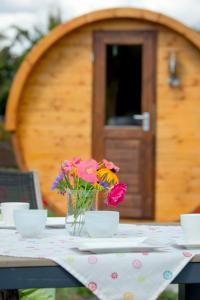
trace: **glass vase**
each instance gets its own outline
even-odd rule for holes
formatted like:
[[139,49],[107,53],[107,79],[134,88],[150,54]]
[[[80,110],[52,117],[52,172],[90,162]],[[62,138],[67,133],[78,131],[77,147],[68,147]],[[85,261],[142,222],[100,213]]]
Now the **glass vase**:
[[65,226],[69,234],[73,236],[87,236],[87,232],[86,232],[84,227],[85,221],[85,212],[91,210],[97,210],[98,192],[97,190],[67,190],[67,210],[66,221]]

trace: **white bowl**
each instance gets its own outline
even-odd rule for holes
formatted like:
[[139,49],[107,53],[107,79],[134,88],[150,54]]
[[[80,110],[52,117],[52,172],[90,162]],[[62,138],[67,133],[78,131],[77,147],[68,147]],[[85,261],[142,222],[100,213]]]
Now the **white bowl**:
[[2,220],[5,225],[9,225],[14,226],[14,222],[13,215],[14,210],[21,209],[19,210],[29,209],[30,204],[29,203],[21,202],[2,202],[0,206],[0,208],[2,215],[3,220]]
[[181,227],[183,231],[185,241],[190,243],[194,243],[194,244],[198,242],[199,244],[200,240],[200,214],[192,213],[194,214],[181,214],[180,218],[181,226]]
[[90,237],[96,237],[94,238],[103,237],[111,237],[115,234],[116,234],[118,230],[119,218],[119,212],[111,211],[87,211],[85,214],[85,227],[87,232]]
[[14,216],[14,220],[17,231],[22,235],[22,237],[34,238],[40,236],[44,230],[47,218],[47,210],[39,209],[31,209],[27,210],[15,210],[13,216]]

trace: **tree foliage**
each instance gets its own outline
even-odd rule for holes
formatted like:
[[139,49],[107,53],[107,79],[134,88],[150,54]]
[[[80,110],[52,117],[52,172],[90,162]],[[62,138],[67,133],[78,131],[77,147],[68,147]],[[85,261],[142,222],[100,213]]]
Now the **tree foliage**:
[[[18,69],[24,58],[30,50],[34,47],[37,42],[43,38],[47,34],[37,27],[34,27],[32,34],[29,30],[23,29],[18,26],[12,26],[11,29],[15,32],[14,36],[11,41],[7,36],[0,32],[0,41],[6,45],[0,50],[0,115],[4,115],[5,113],[6,104],[10,88],[15,75]],[[61,19],[60,10],[56,14],[50,13],[48,17],[47,32],[51,30],[58,25],[62,23]],[[20,54],[16,55],[13,50],[18,44],[27,45]]]

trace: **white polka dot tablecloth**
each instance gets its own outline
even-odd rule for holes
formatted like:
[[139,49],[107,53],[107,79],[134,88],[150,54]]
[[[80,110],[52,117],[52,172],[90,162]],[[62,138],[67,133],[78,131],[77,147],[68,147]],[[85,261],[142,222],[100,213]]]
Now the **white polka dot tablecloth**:
[[41,238],[33,239],[27,239],[23,238],[14,230],[0,230],[0,238],[1,244],[0,251],[0,255],[6,255],[20,257],[45,258],[53,260],[73,275],[102,300],[152,300],[157,299],[158,295],[162,292],[198,251],[191,251],[172,246],[183,237],[180,226],[159,226],[137,225],[120,225],[119,237],[126,239],[130,237],[147,237],[145,245],[160,245],[162,251],[153,252],[149,251],[125,253],[117,253],[93,254],[88,252],[84,253],[73,248],[77,241],[82,239],[68,236],[64,229],[56,229],[46,230]]

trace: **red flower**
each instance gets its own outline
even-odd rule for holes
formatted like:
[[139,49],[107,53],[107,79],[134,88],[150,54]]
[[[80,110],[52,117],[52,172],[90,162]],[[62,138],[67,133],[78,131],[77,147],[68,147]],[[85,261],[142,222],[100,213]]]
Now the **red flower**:
[[114,185],[110,192],[108,194],[107,204],[108,206],[112,206],[117,207],[124,199],[127,187],[126,185],[120,182],[119,183]]

